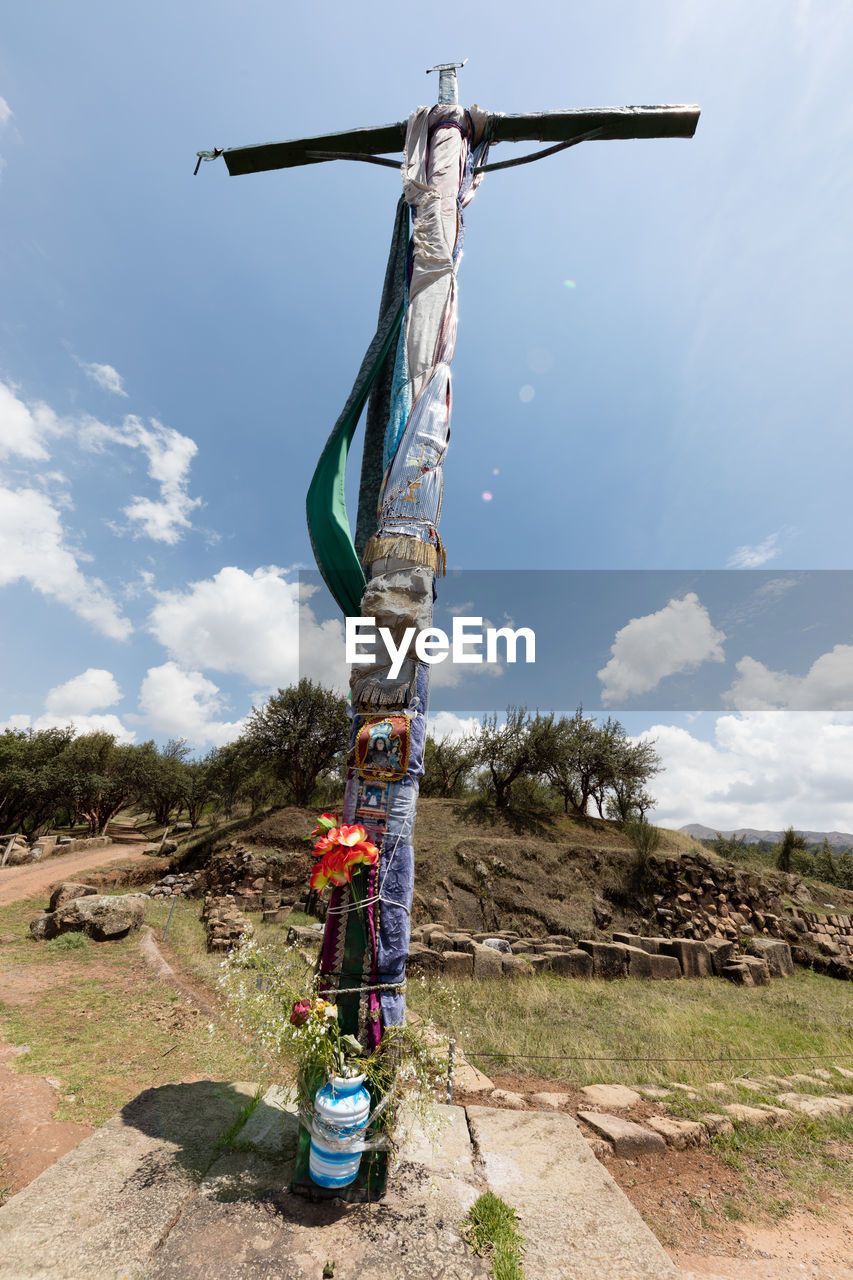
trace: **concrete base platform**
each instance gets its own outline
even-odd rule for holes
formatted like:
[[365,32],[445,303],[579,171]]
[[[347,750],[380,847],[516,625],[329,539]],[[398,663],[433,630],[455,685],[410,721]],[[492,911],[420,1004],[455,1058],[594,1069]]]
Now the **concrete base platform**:
[[545,1113],[439,1106],[439,1129],[431,1140],[417,1128],[405,1139],[384,1200],[379,1205],[310,1202],[289,1193],[297,1136],[296,1116],[279,1090],[270,1089],[259,1101],[255,1085],[207,1081],[147,1090],[0,1209],[0,1280],[256,1280],[318,1280],[328,1262],[340,1280],[488,1280],[489,1264],[473,1255],[462,1239],[461,1227],[470,1205],[487,1186],[516,1207],[527,1242],[526,1280],[672,1280],[678,1272],[603,1167],[593,1157],[575,1122],[567,1114]]

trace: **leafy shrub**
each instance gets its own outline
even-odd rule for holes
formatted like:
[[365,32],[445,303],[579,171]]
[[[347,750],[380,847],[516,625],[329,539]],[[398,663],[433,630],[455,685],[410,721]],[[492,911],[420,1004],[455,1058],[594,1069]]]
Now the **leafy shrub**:
[[68,932],[58,935],[47,944],[50,951],[57,952],[70,952],[87,948],[90,944],[90,938],[83,932]]

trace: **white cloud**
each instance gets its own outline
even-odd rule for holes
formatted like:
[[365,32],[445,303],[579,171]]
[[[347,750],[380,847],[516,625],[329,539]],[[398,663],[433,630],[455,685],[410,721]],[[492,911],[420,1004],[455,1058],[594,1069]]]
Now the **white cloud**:
[[108,670],[88,668],[85,672],[50,690],[45,701],[45,708],[47,712],[58,716],[83,715],[112,706],[119,701],[121,694],[114,676]]
[[40,402],[28,405],[18,397],[10,386],[0,380],[0,457],[15,455],[28,460],[45,460],[50,456],[44,442],[47,435],[60,433],[64,428],[57,416],[48,406]]
[[286,570],[274,566],[259,568],[250,574],[232,565],[221,569],[213,578],[192,583],[185,590],[159,593],[149,619],[149,629],[177,662],[184,666],[240,674],[260,688],[268,689],[289,685],[305,674],[335,688],[346,688],[343,628],[338,619],[318,623],[306,599],[317,589],[285,578]]
[[78,360],[78,364],[88,377],[104,390],[125,397],[129,395],[124,388],[122,377],[114,367],[108,364],[102,364],[94,362],[86,362]]
[[481,722],[478,717],[461,717],[454,713],[446,711],[440,711],[429,717],[428,726],[428,733],[434,738],[439,740],[445,738],[457,739],[479,733]]
[[0,126],[5,125],[13,115],[13,113],[7,101],[2,97],[0,97]]
[[15,715],[10,718],[9,727],[41,729],[71,725],[78,734],[105,732],[113,734],[119,743],[131,743],[135,738],[135,732],[127,728],[116,714],[92,714],[117,703],[122,695],[112,673],[104,669],[89,668],[85,672],[50,690],[45,700],[45,712],[33,721],[29,715]]
[[726,634],[714,628],[706,608],[700,602],[695,593],[688,593],[682,600],[673,599],[662,609],[652,614],[633,619],[617,632],[611,650],[612,657],[597,675],[602,684],[602,703],[607,707],[623,699],[652,690],[666,676],[694,671],[705,661],[724,662],[723,642]]
[[799,829],[853,831],[853,804],[849,781],[853,768],[853,716],[837,713],[765,711],[741,715],[727,715],[717,718],[713,742],[702,741],[681,727],[657,724],[641,737],[655,741],[665,769],[650,786],[658,801],[654,820],[673,827],[696,821],[722,831],[747,826],[778,831],[792,824]]
[[738,675],[723,699],[739,710],[759,710],[777,708],[807,711],[853,710],[853,646],[839,644],[816,660],[804,677],[793,676],[783,671],[774,671],[761,662],[747,656],[736,663]]
[[740,569],[753,569],[757,568],[779,555],[780,549],[777,544],[780,536],[780,531],[771,534],[760,543],[754,546],[744,545],[737,548],[727,562],[727,568]]
[[103,451],[109,443],[141,449],[148,459],[148,475],[159,484],[160,500],[135,496],[122,511],[140,535],[144,534],[156,541],[173,545],[180,541],[183,531],[191,527],[190,513],[202,504],[200,498],[191,498],[187,492],[190,465],[197,451],[197,444],[191,439],[151,418],[148,427],[135,415],[127,415],[121,427],[112,427],[90,418],[84,421],[79,432],[80,443],[84,448],[97,452]]
[[104,732],[112,734],[120,744],[131,744],[135,738],[135,732],[127,728],[116,715],[84,715],[80,714],[64,715],[47,712],[33,721],[29,715],[12,715],[5,724],[0,724],[0,731],[6,728],[38,730],[57,727],[62,729],[70,724],[78,735],[96,732]]
[[79,567],[76,556],[67,546],[59,512],[46,495],[32,488],[13,490],[0,487],[0,587],[24,580],[41,593],[67,606],[102,634],[114,639],[126,639],[133,629],[102,581],[85,575]]
[[148,670],[141,685],[139,703],[142,714],[154,730],[168,737],[184,737],[197,746],[209,745],[220,746],[239,737],[245,721],[228,722],[220,719],[223,698],[217,686],[198,671],[185,671],[172,661]]

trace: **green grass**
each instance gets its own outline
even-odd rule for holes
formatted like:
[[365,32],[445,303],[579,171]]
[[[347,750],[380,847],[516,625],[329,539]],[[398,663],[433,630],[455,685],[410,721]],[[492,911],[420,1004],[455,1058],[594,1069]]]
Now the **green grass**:
[[833,1057],[852,1068],[853,1012],[848,984],[800,970],[793,978],[775,981],[770,987],[743,989],[717,979],[652,982],[628,979],[616,982],[572,981],[544,974],[510,983],[505,980],[453,983],[432,979],[410,981],[408,998],[412,1009],[458,1039],[467,1057],[489,1075],[520,1072],[577,1083],[664,1083],[675,1081],[694,1085],[746,1075],[806,1071],[810,1063],[796,1061],[802,1056]]
[[[39,900],[0,907],[0,932],[16,936],[18,941],[3,943],[0,956],[11,973],[8,988],[0,993],[0,1035],[10,1043],[29,1045],[29,1051],[15,1060],[16,1071],[59,1078],[63,1085],[57,1118],[99,1125],[144,1088],[171,1081],[202,1076],[228,1080],[254,1079],[250,1046],[241,1039],[223,1012],[212,1017],[199,1013],[167,983],[157,977],[140,953],[138,934],[114,943],[70,942],[82,936],[68,933],[50,943],[37,943],[28,936],[28,924],[42,904]],[[16,992],[15,972],[29,980]],[[198,916],[199,903],[181,904]]]
[[714,1140],[714,1148],[720,1159],[740,1175],[744,1192],[744,1203],[732,1202],[730,1219],[760,1214],[784,1216],[799,1210],[815,1211],[833,1204],[837,1206],[853,1199],[853,1139],[849,1118],[816,1121],[803,1117],[793,1127],[776,1130],[742,1128]]
[[[164,952],[170,948],[185,968],[212,989],[216,987],[223,959],[222,953],[207,953],[205,927],[200,918],[202,904],[200,899],[160,899],[150,899],[146,909],[146,920],[152,926],[158,946]],[[271,941],[284,941],[289,925],[302,926],[316,923],[315,919],[295,910],[284,924],[264,923],[258,915],[253,913],[248,917],[253,925],[257,941],[262,944]],[[162,941],[173,901],[175,905],[165,944]]]
[[523,1280],[522,1259],[523,1239],[518,1229],[516,1212],[501,1199],[488,1190],[480,1196],[471,1207],[463,1228],[466,1239],[477,1255],[487,1257],[490,1263],[493,1280]]

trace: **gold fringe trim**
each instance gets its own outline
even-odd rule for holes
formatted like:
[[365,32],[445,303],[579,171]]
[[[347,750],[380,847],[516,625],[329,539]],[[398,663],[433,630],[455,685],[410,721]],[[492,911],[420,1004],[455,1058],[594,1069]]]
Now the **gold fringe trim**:
[[439,538],[436,546],[409,536],[390,536],[374,535],[367,543],[362,561],[368,566],[381,559],[400,559],[429,568],[439,576],[446,574],[446,555],[444,546]]

